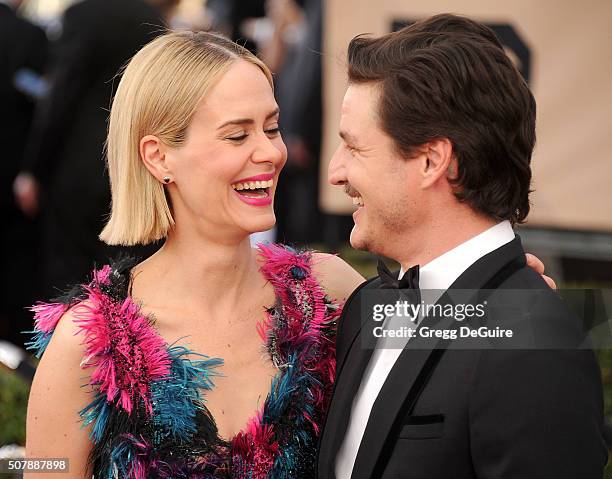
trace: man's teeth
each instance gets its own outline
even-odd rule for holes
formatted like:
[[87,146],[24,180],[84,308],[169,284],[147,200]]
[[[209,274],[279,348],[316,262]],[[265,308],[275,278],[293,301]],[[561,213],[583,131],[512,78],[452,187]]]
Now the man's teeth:
[[273,186],[273,180],[266,181],[257,181],[237,183],[231,184],[232,188],[239,191],[244,190],[251,190],[264,188],[268,188]]
[[356,196],[358,197],[352,197],[352,199],[353,205],[360,206],[364,206],[363,198],[360,196]]

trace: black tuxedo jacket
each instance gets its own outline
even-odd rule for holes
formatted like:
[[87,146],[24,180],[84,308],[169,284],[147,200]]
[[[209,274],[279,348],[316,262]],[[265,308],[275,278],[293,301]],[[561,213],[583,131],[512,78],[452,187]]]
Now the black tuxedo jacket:
[[[412,338],[388,376],[373,406],[354,465],[352,478],[427,479],[447,478],[560,479],[601,479],[608,453],[602,436],[603,415],[603,397],[599,368],[592,350],[496,350],[410,349]],[[361,297],[363,292],[379,286],[381,280],[374,278],[360,287],[347,301],[339,326],[337,341],[337,376],[329,411],[321,438],[318,459],[318,478],[333,479],[335,459],[345,434],[353,401],[372,351],[361,347]],[[520,239],[516,239],[478,260],[452,284],[453,289],[548,289],[541,277],[525,265]],[[542,333],[563,328],[566,336],[575,336],[578,345],[582,332],[575,318],[551,290],[542,294],[550,296],[547,308],[554,307],[554,314],[535,306],[529,311],[531,319]]]

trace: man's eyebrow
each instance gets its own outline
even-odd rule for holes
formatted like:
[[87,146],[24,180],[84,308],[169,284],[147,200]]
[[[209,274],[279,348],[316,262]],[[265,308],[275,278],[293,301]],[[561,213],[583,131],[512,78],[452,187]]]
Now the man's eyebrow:
[[352,135],[346,131],[342,130],[340,131],[339,132],[339,136],[343,139],[345,143],[353,145],[357,143],[356,139],[357,138]]
[[[221,129],[229,125],[237,125],[252,124],[256,122],[250,118],[238,118],[240,119],[229,120],[221,125],[216,129]],[[279,114],[279,108],[277,107],[271,112],[267,115],[265,119],[266,121],[275,116]]]

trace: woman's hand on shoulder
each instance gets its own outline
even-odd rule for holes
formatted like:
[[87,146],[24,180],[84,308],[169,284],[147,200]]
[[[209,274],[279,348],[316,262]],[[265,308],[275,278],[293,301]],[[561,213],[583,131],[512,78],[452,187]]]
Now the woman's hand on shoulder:
[[323,253],[314,253],[313,258],[312,267],[313,273],[331,299],[341,302],[345,301],[350,295],[365,279],[354,269],[347,263],[339,257],[335,255]]
[[544,280],[551,289],[557,289],[557,286],[554,280],[550,277],[544,274],[545,270],[544,264],[539,258],[534,255],[530,253],[525,253],[526,260],[526,264],[530,267],[536,272],[541,275]]
[[[80,344],[81,338],[75,335],[77,331],[72,311],[67,311],[60,320],[38,366],[30,392],[27,415],[26,454],[28,458],[69,458],[69,475],[54,474],[59,477],[87,477],[86,470],[87,459],[91,446],[88,434],[89,428],[82,428],[78,412],[92,400],[87,387],[82,387],[85,375],[80,365],[84,355],[84,347]],[[48,474],[26,474],[25,477],[30,479],[47,477]]]

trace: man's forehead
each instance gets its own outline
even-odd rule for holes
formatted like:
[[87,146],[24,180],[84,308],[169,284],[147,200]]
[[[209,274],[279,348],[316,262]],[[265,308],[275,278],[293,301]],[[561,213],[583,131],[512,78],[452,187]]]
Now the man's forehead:
[[339,133],[342,138],[348,142],[354,141],[358,138],[362,139],[367,136],[379,127],[377,110],[378,104],[378,92],[375,86],[371,84],[353,84],[348,87],[342,104]]
[[353,84],[349,85],[345,94],[342,105],[341,112],[342,116],[353,117],[359,118],[362,121],[367,119],[377,121],[377,112],[379,91],[375,84],[367,83],[363,84]]

